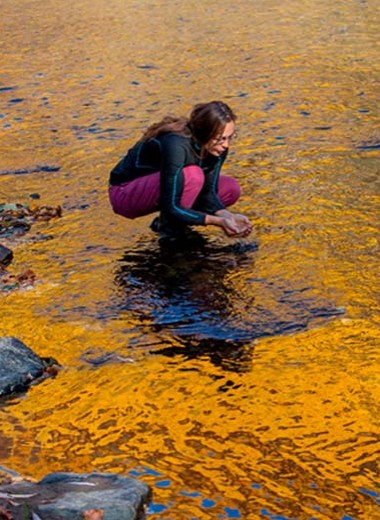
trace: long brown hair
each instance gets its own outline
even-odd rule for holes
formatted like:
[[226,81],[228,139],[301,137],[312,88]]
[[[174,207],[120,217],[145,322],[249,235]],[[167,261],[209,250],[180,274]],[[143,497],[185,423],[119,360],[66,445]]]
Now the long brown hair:
[[148,128],[143,135],[141,139],[143,141],[148,140],[164,133],[172,132],[185,135],[190,135],[190,131],[187,127],[189,120],[185,117],[178,117],[169,115],[163,118],[160,122],[152,124]]
[[229,106],[221,101],[212,101],[212,102],[197,104],[193,108],[189,118],[184,117],[168,116],[164,117],[160,122],[152,124],[145,132],[140,140],[144,141],[156,137],[164,133],[172,132],[191,137],[202,146],[218,135],[222,133],[227,123],[232,121],[236,121],[237,117]]

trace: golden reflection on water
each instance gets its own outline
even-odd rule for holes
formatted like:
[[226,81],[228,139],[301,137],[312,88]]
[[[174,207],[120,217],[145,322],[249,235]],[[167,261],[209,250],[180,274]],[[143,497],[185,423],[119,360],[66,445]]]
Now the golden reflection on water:
[[[0,336],[16,335],[40,355],[57,357],[64,371],[1,408],[0,464],[36,479],[51,471],[111,471],[136,475],[153,486],[155,506],[150,515],[162,518],[216,518],[379,519],[378,489],[379,413],[378,346],[379,342],[378,237],[378,57],[379,5],[373,0],[337,1],[241,1],[222,5],[217,2],[120,1],[32,2],[5,0],[2,27],[0,201],[63,205],[62,219],[36,224],[26,236],[2,242],[14,249],[13,272],[32,267],[38,277],[34,288],[1,294]],[[158,281],[139,269],[138,251],[156,248],[147,226],[149,219],[129,223],[112,215],[107,200],[108,171],[148,123],[168,112],[187,112],[195,101],[223,97],[239,114],[239,137],[227,166],[239,179],[245,193],[238,207],[254,220],[258,245],[241,258],[228,251],[212,257],[219,269],[212,273],[204,257],[194,273],[175,267],[187,276],[181,293],[165,292],[165,284],[177,276],[171,272]],[[218,322],[251,332],[252,338],[240,343],[186,340],[175,332],[188,324],[175,322],[176,310],[186,310],[202,332],[207,321],[215,334]],[[22,175],[4,173],[38,165],[59,166],[59,172]],[[118,272],[126,254],[133,257],[124,272],[121,285]],[[216,246],[224,242],[220,235],[206,232]],[[302,326],[290,333],[286,327],[299,319]],[[90,356],[104,355],[105,363],[93,364]],[[180,295],[188,297],[189,307],[181,307]]]

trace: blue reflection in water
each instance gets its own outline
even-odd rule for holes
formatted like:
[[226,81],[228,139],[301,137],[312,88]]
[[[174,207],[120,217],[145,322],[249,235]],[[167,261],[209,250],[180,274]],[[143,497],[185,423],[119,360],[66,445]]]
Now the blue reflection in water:
[[[168,489],[172,484],[171,479],[166,478],[159,472],[149,467],[140,466],[129,471],[130,476],[139,477],[146,476],[153,477],[155,481],[151,485],[159,489]],[[202,497],[202,493],[196,490],[185,490],[178,491],[178,496],[186,497],[195,501],[201,509],[210,511],[218,507],[222,506],[222,496],[215,500],[208,497]],[[158,515],[172,508],[174,504],[173,498],[165,504],[160,502],[154,502],[154,497],[147,510],[147,515]],[[251,513],[257,513],[257,518],[268,518],[271,520],[301,520],[296,517],[288,517],[281,514],[274,513],[267,508],[263,508]],[[238,508],[223,505],[223,509],[224,513],[218,513],[214,512],[216,518],[224,519],[225,520],[244,517]],[[380,497],[376,491],[368,490],[364,488],[359,488],[360,492],[373,498],[378,502]],[[338,520],[359,520],[356,518],[345,514]],[[258,490],[262,489],[262,485],[258,483],[251,483],[250,488]],[[316,511],[321,511],[321,507],[317,506],[310,506]],[[319,520],[319,517],[308,517],[308,520]],[[310,486],[315,489],[315,485]],[[276,502],[280,502],[279,498]],[[192,520],[199,520],[195,518]]]
[[206,508],[211,508],[215,506],[216,504],[217,503],[213,500],[209,499],[203,499],[201,503],[201,507]]
[[161,473],[151,468],[143,466],[141,466],[133,469],[128,472],[128,473],[133,476],[139,477],[143,475],[147,475],[161,477],[162,475]]
[[148,508],[147,511],[147,513],[148,515],[153,514],[158,514],[163,512],[168,509],[166,508],[168,507],[163,504],[151,503]]
[[227,507],[224,509],[226,513],[228,518],[242,518],[242,516],[239,511],[238,509],[232,509]]
[[159,488],[166,488],[170,486],[171,485],[171,481],[169,480],[162,480],[164,481],[159,481],[155,483],[155,486]]
[[375,491],[370,490],[363,488],[359,488],[358,491],[374,499],[377,504],[380,504],[380,494]]
[[179,494],[183,496],[195,498],[199,497],[202,495],[197,491],[180,491]]

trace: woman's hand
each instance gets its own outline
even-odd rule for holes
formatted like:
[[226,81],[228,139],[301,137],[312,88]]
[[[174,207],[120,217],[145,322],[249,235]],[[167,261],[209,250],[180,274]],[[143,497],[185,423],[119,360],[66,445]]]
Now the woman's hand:
[[222,224],[223,229],[227,236],[232,237],[236,236],[241,237],[246,237],[251,233],[252,229],[252,225],[248,219],[248,218],[243,215],[239,214],[230,214],[230,216],[225,218],[225,222],[223,226]]
[[252,229],[252,225],[248,218],[245,215],[232,213],[227,210],[220,210],[214,214],[216,216],[207,216],[206,223],[212,224],[220,226],[228,237],[246,237],[251,233]]
[[242,214],[233,214],[233,217],[235,221],[238,225],[240,230],[239,235],[244,237],[248,236],[251,232],[253,228],[252,224],[246,216]]

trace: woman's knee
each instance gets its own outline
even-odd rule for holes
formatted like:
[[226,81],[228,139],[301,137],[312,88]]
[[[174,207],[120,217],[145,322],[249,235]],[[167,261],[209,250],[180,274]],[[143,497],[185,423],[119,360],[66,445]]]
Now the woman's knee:
[[240,197],[241,193],[241,189],[239,183],[234,178],[226,176],[220,176],[218,188],[218,194],[221,200],[225,206],[230,206],[236,203]]
[[191,188],[202,188],[205,180],[203,170],[199,166],[191,165],[183,168],[183,174],[185,179],[185,183],[186,187]]
[[155,173],[130,181],[121,185],[109,187],[109,197],[112,208],[115,213],[129,219],[132,219],[147,215],[152,213],[158,211],[159,195],[159,184],[160,172]]
[[183,168],[183,173],[184,185],[181,199],[181,203],[184,207],[188,208],[192,207],[195,201],[202,189],[205,181],[204,172],[199,166],[191,165]]
[[135,215],[129,211],[130,206],[125,204],[123,195],[122,190],[119,186],[112,186],[109,190],[109,198],[112,209],[115,214],[122,216],[126,218],[131,219],[135,218]]

